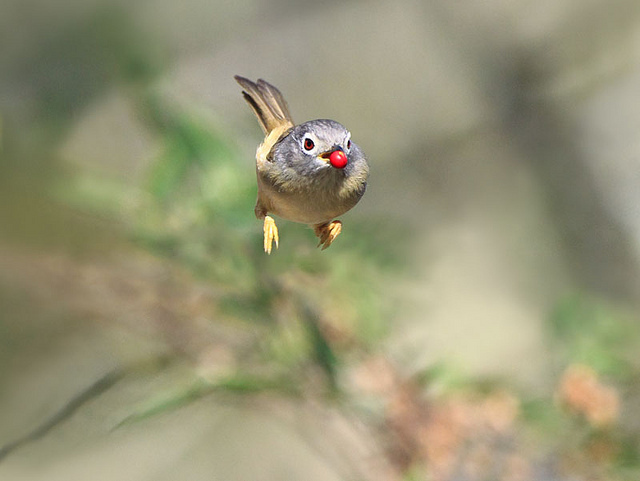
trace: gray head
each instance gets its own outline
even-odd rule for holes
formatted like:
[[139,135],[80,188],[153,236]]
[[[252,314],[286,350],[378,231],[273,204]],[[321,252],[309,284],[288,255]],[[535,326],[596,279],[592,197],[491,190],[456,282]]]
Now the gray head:
[[315,173],[341,177],[348,176],[355,170],[361,170],[367,164],[364,155],[357,145],[351,141],[351,133],[341,124],[333,120],[319,119],[302,123],[294,127],[274,148],[272,153],[275,159],[286,164],[285,168],[295,170],[298,174],[309,175]]

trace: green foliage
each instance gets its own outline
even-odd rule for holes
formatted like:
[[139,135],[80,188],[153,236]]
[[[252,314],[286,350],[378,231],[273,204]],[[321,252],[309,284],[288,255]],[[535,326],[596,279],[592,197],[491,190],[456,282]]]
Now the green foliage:
[[572,295],[560,302],[551,317],[549,323],[550,339],[558,349],[562,364],[579,363],[588,365],[600,373],[614,379],[622,380],[629,376],[633,370],[633,350],[639,340],[638,332],[630,316],[619,308],[605,302],[579,295]]
[[126,417],[114,427],[116,428],[142,421],[167,412],[175,410],[215,392],[222,393],[254,393],[268,391],[275,391],[292,395],[297,392],[294,386],[284,377],[274,377],[258,376],[239,373],[229,375],[215,381],[207,381],[201,378],[196,379],[186,386],[182,386],[173,390],[154,397],[146,402],[135,412]]
[[[573,294],[558,303],[548,322],[549,346],[558,376],[556,387],[560,384],[563,371],[572,366],[589,366],[597,375],[599,380],[619,399],[620,409],[609,423],[601,425],[595,424],[574,407],[565,405],[564,400],[555,395],[522,400],[522,418],[526,426],[561,459],[576,462],[585,473],[598,471],[607,473],[608,479],[637,479],[640,467],[640,440],[637,432],[628,429],[623,420],[637,413],[637,407],[627,404],[632,411],[626,412],[627,397],[635,395],[631,391],[619,390],[620,386],[636,386],[637,371],[635,349],[638,344],[638,333],[630,314],[613,305],[583,294]],[[596,386],[589,387],[582,384],[576,384],[571,388],[576,391],[583,389],[604,389]],[[598,402],[595,398],[591,398],[594,403]]]

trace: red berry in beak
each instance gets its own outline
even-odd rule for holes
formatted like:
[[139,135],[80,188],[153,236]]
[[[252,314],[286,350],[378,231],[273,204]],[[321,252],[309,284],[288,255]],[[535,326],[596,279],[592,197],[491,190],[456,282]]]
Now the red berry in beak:
[[348,161],[346,154],[341,150],[336,150],[331,153],[329,157],[329,161],[333,167],[340,169],[344,168],[347,165]]

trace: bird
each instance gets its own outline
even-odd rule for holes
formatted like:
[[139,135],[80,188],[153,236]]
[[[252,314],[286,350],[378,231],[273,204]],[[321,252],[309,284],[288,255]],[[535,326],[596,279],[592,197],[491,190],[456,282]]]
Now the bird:
[[281,92],[274,86],[262,79],[255,82],[235,74],[235,79],[242,88],[242,94],[256,116],[266,136],[256,150],[257,199],[254,211],[257,218],[263,221],[263,246],[266,253],[271,254],[273,243],[278,248],[279,238],[278,229],[272,215],[311,226],[319,240],[318,246],[323,250],[329,247],[341,232],[342,224],[337,218],[354,207],[364,195],[369,175],[369,166],[364,153],[358,145],[351,140],[351,133],[341,124],[331,119],[316,119],[296,125],[293,121],[287,104]]

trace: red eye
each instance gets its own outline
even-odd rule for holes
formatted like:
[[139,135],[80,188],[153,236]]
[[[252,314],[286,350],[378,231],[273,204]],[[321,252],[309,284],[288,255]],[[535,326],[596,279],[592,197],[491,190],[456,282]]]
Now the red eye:
[[305,150],[309,151],[313,149],[315,145],[313,141],[309,138],[306,138],[303,145]]

